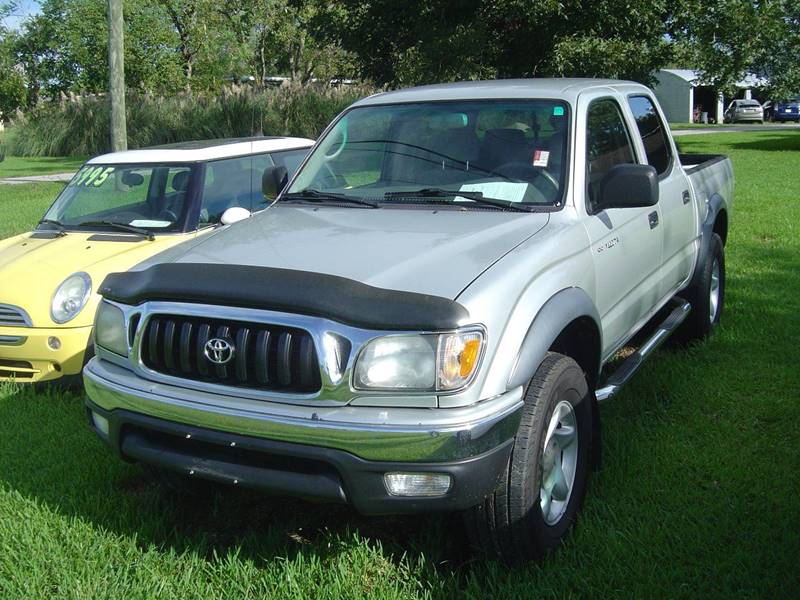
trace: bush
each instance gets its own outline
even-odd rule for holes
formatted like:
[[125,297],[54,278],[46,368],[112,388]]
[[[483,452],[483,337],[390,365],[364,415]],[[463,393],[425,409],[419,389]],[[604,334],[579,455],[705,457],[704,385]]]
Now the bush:
[[[230,87],[215,95],[189,94],[165,97],[131,91],[126,98],[128,142],[130,149],[182,141],[259,135],[288,135],[316,138],[333,117],[356,99],[371,94],[374,90],[364,86],[333,87],[289,85],[261,90],[245,87]],[[7,138],[7,152],[12,155],[29,156],[49,156],[98,155],[110,150],[110,104],[106,96],[64,97],[60,101],[41,103],[26,113],[18,112]]]

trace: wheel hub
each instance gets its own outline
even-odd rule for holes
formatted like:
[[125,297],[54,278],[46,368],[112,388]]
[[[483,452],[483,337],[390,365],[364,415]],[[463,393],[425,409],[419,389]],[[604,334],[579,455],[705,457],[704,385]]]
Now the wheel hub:
[[709,296],[709,318],[711,323],[714,323],[719,310],[720,292],[720,285],[721,273],[719,261],[715,258],[712,266]]
[[578,451],[578,433],[576,416],[572,405],[566,401],[561,401],[555,407],[544,438],[540,462],[541,473],[540,486],[540,506],[544,520],[549,525],[555,525],[563,517],[569,502],[575,479]]

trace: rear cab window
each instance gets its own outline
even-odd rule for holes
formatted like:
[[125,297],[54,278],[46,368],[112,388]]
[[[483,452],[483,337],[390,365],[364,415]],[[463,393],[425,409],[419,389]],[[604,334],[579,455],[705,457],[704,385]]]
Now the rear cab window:
[[644,146],[648,164],[655,168],[659,176],[666,174],[670,169],[672,162],[672,151],[667,136],[665,128],[652,100],[646,96],[630,96],[628,102]]

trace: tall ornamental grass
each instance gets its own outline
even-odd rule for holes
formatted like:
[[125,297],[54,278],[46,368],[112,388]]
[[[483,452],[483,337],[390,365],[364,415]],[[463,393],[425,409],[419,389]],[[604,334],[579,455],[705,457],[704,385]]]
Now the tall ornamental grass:
[[[214,95],[188,93],[167,97],[138,92],[129,92],[127,98],[128,147],[137,148],[182,141],[260,135],[288,135],[316,138],[332,118],[352,102],[373,92],[372,88],[364,86],[333,87],[288,85],[276,88],[258,89],[247,87],[229,87]],[[110,150],[110,104],[106,96],[79,97],[70,96],[55,102],[43,102],[27,112],[17,114],[5,136],[5,149],[9,154],[23,156],[53,156],[98,155]]]

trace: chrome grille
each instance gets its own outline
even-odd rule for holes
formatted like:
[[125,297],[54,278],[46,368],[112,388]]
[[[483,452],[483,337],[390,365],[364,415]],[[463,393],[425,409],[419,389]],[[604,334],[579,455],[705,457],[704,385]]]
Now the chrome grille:
[[32,322],[26,311],[19,307],[5,304],[0,304],[0,326],[23,327],[32,327]]
[[[307,331],[290,327],[216,319],[208,319],[171,315],[153,315],[148,320],[141,338],[140,351],[142,363],[151,370],[171,376],[232,386],[284,392],[303,393],[317,392],[321,387],[319,364],[312,337]],[[233,357],[227,364],[215,364],[206,357],[206,343],[214,337],[230,341],[234,348]]]

